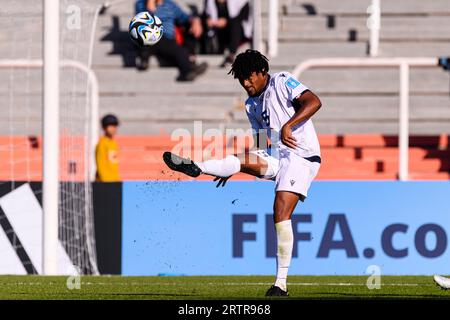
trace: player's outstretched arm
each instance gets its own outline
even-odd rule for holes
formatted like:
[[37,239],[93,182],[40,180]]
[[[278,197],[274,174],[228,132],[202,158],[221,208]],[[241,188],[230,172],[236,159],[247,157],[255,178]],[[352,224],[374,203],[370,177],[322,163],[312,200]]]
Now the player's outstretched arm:
[[292,136],[292,128],[296,125],[301,123],[309,119],[320,109],[322,105],[320,100],[312,91],[307,91],[295,99],[294,103],[299,105],[300,107],[296,113],[292,117],[289,121],[284,124],[281,131],[281,139],[282,143],[291,148],[297,148],[297,143],[296,139]]

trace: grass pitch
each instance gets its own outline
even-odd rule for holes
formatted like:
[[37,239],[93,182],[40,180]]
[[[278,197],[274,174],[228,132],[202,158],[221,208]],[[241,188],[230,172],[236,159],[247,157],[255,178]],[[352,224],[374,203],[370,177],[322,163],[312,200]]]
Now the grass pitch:
[[[67,289],[67,277],[17,276],[0,276],[0,299],[80,299],[84,300],[111,299],[165,299],[188,300],[227,299],[265,299],[264,295],[266,290],[272,283],[274,277],[270,276],[182,277],[123,277],[117,276],[81,277],[80,289]],[[383,276],[380,289],[369,290],[366,285],[367,277],[337,276],[292,276],[288,278],[290,297],[280,299],[372,299],[376,298],[391,299],[450,299],[450,291],[440,290],[434,283],[432,277],[426,276]]]

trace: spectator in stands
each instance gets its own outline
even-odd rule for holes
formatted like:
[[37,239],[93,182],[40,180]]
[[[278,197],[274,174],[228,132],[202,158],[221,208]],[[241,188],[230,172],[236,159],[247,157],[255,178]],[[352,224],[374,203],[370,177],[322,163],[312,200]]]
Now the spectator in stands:
[[104,134],[99,141],[96,148],[96,165],[97,167],[96,180],[102,182],[115,182],[120,181],[118,166],[118,154],[119,148],[115,138],[119,124],[118,118],[112,114],[108,114],[102,118],[101,122]]
[[249,0],[206,0],[204,15],[206,19],[206,25],[208,29],[207,36],[211,38],[212,37],[217,36],[220,46],[220,52],[223,52],[223,49],[228,49],[228,53],[221,67],[230,66],[233,62],[239,46],[250,39],[252,34],[252,24],[250,15]]
[[137,69],[144,70],[148,69],[149,56],[155,55],[173,62],[179,68],[179,75],[176,81],[192,81],[198,76],[204,73],[208,67],[207,63],[197,64],[194,52],[190,52],[186,47],[179,44],[176,39],[176,25],[184,26],[188,25],[188,30],[190,35],[197,39],[201,37],[203,30],[200,17],[189,15],[182,10],[176,3],[171,0],[136,0],[136,12],[148,11],[158,16],[163,23],[164,28],[163,37],[157,44],[141,49],[136,61]]

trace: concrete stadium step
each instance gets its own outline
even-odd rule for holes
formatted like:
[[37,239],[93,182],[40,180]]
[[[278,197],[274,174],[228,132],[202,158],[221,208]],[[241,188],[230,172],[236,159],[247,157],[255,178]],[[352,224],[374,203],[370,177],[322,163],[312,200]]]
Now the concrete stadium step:
[[[337,171],[346,177],[349,174],[359,174],[366,175],[371,172],[376,174],[385,173],[395,173],[398,168],[398,162],[394,161],[389,161],[385,158],[374,161],[354,160],[348,152],[342,153],[340,149],[328,150],[323,154],[324,163],[323,161],[321,172],[328,177]],[[142,169],[136,172],[141,174],[140,180],[143,174],[150,170],[158,171],[165,169],[161,162],[161,157],[163,150],[145,151],[132,151],[125,146],[122,146],[121,153],[121,167],[123,172],[130,173],[137,169],[142,167]],[[10,154],[2,154],[3,158],[14,159],[14,161],[7,163],[3,163],[1,171],[5,174],[11,172],[11,167],[18,174],[25,174],[25,172],[34,172],[40,170],[40,152],[34,152],[26,153],[23,149],[22,153],[18,152],[11,158]],[[450,170],[449,166],[449,162],[447,158],[434,159],[422,161],[411,156],[410,167],[411,172],[415,174],[430,174],[430,172],[446,173]],[[35,159],[28,161],[15,161],[16,158],[25,159]],[[61,168],[65,167],[66,163],[62,160]],[[332,163],[327,159],[333,159]],[[382,154],[382,149],[379,153]]]
[[[381,133],[393,135],[398,134],[399,130],[398,125],[398,121],[349,121],[344,121],[315,121],[314,124],[318,133],[323,134],[373,134],[383,132]],[[449,128],[449,123],[443,122],[416,122],[410,122],[410,134],[418,135],[429,134],[438,134],[442,132],[448,132]]]
[[[295,0],[292,4],[286,6],[285,10],[288,15],[302,15],[325,14],[337,14],[341,15],[345,14],[350,15],[367,15],[367,9],[370,5],[372,1],[350,0],[333,1],[323,0]],[[382,14],[396,15],[415,14],[432,14],[437,15],[450,14],[450,3],[446,0],[435,0],[431,1],[413,0],[383,0],[381,3],[381,10]]]
[[320,181],[394,181],[398,179],[398,175],[394,173],[382,173],[372,174],[374,173],[360,172],[350,173],[346,174],[344,179],[339,173],[334,172],[326,173],[320,170],[315,180]]
[[[413,173],[417,174],[418,173],[422,173],[424,174],[432,172],[439,173],[448,173],[450,170],[449,162],[444,162],[440,159],[426,159],[428,160],[417,161],[417,160],[409,162],[409,170]],[[380,171],[389,172],[396,172],[399,167],[399,161],[394,161],[378,160],[376,163]]]
[[[332,134],[320,134],[318,136],[322,149],[353,150],[365,148],[364,150],[383,150],[389,153],[398,147],[398,135],[369,134],[344,134],[340,135]],[[135,150],[147,150],[171,148],[186,137],[173,138],[170,134],[162,135],[127,135],[121,134],[117,136],[118,142],[125,148]],[[450,148],[450,134],[443,133],[438,135],[413,135],[409,137],[410,150],[414,151],[419,150],[426,150],[430,153],[437,152],[437,153],[444,152]],[[12,144],[16,150],[20,150],[29,148],[33,150],[41,148],[42,144],[42,140],[40,136],[24,135],[0,135],[0,150],[8,150]],[[202,145],[211,143],[209,136],[197,136],[193,135],[189,137],[192,146]],[[230,143],[232,136],[222,136],[224,145]],[[82,138],[78,136],[79,141],[81,142]],[[238,143],[243,140],[237,140]]]
[[[120,78],[127,74],[130,78],[130,82],[142,80],[147,80],[147,85],[150,84],[154,85],[163,83],[165,81],[173,82],[174,78],[179,74],[175,67],[165,67],[163,68],[151,68],[144,72],[133,69],[119,68],[96,69],[96,73],[100,81],[100,78],[104,83],[115,82],[125,82]],[[229,69],[227,68],[220,68],[213,65],[207,70],[205,74],[199,77],[193,83],[178,83],[179,86],[194,85],[205,78],[204,76],[207,76],[208,80],[212,81],[211,86],[214,84],[224,84],[222,83],[236,84],[236,87],[240,88],[238,81],[234,79],[232,75],[228,75]],[[201,57],[199,62],[202,62]]]
[[[371,134],[346,134],[342,135],[320,135],[324,139],[319,141],[327,147],[348,147],[352,148],[357,147],[375,148],[398,147],[398,135]],[[424,135],[418,136],[416,135],[410,136],[409,142],[411,147],[418,147],[430,149],[443,149],[450,148],[449,139],[449,135],[445,133],[441,134],[435,135]]]
[[[394,148],[378,147],[374,148],[370,147],[360,147],[354,149],[355,153],[355,159],[360,160],[377,160],[390,161],[394,161],[398,160],[399,152],[398,148]],[[428,153],[426,149],[416,148],[412,147],[414,148],[410,148],[408,153],[410,158],[415,160],[420,159],[424,159],[427,154]]]
[[[336,41],[328,42],[321,41],[315,42],[307,41],[285,42],[281,42],[279,46],[279,56],[271,59],[271,64],[275,66],[291,67],[292,68],[301,62],[313,58],[353,57],[367,57],[367,44],[365,41],[353,42]],[[398,42],[394,43],[388,42],[382,42],[380,45],[379,57],[432,57],[447,56],[450,51],[450,41],[448,42],[432,42],[428,43],[412,42]]]
[[[362,96],[350,94],[343,96],[334,96],[322,95],[321,99],[323,107],[316,116],[319,121],[326,120],[353,120],[357,121],[361,120],[365,121],[373,119],[386,120],[396,120],[399,116],[399,98],[395,96]],[[410,119],[414,121],[450,121],[450,96],[438,96],[412,95],[410,99]]]
[[[398,160],[399,152],[398,148],[390,147],[379,147],[375,148],[369,147],[359,148],[353,150],[355,150],[355,159],[368,160],[375,160],[382,159],[388,161]],[[408,152],[409,156],[412,161],[423,160],[430,161],[434,159],[445,159],[450,161],[450,153],[449,149],[438,150],[436,149],[429,149],[414,147],[410,147]]]
[[380,45],[380,56],[383,57],[433,57],[447,56],[450,49],[450,42],[446,41],[442,42],[423,42],[419,41],[413,42],[403,42],[399,41],[397,42],[382,42]]
[[[9,97],[11,99],[25,99],[29,96],[30,100],[34,96],[40,95],[42,91],[42,73],[40,69],[30,68],[20,69],[0,69],[0,80],[2,84],[0,87],[0,94]],[[85,73],[71,68],[69,69],[63,68],[60,73],[60,92],[61,96],[65,96],[69,95],[75,99],[86,94],[86,88],[87,78]],[[10,95],[11,91],[15,94]]]
[[[296,65],[304,60],[314,58],[337,57],[367,57],[367,41],[349,42],[343,42],[338,39],[331,41],[321,41],[320,39],[311,42],[306,40],[290,42],[280,42],[279,47],[279,56],[275,58],[270,59],[272,68],[284,68],[292,69]],[[431,57],[446,56],[450,50],[450,41],[428,42],[424,42],[422,46],[417,46],[417,42],[403,42],[399,41],[395,43],[385,42],[380,43],[380,56]],[[94,51],[93,63],[95,69],[105,68],[134,67],[135,54],[134,49],[127,44],[125,48],[119,46],[115,48],[113,43],[109,42],[101,42],[96,47]],[[213,56],[199,55],[199,61],[206,61],[212,66],[217,66],[223,61],[223,57],[219,55]],[[153,65],[157,66],[156,62]]]
[[[179,133],[181,129],[184,132],[194,133],[194,122],[192,121],[162,121],[150,121],[143,119],[132,119],[132,122],[128,117],[123,120],[120,130],[121,133],[132,135],[143,135],[166,134],[170,134],[175,131]],[[238,130],[240,131],[249,129],[248,123],[241,123],[233,122],[225,123],[222,121],[202,121],[201,126],[204,131],[208,130],[212,130],[220,132],[224,132],[227,130]]]
[[[112,93],[170,94],[175,93],[192,95],[203,94],[212,96],[219,95],[243,96],[243,91],[238,82],[228,75],[225,70],[212,68],[195,82],[191,83],[176,83],[172,81],[177,74],[173,68],[167,69],[151,69],[147,72],[136,72],[131,73],[126,69],[104,69],[95,71],[101,84],[101,93]],[[300,77],[302,82],[318,93],[336,94],[361,93],[393,94],[398,93],[399,81],[399,71],[395,68],[323,68],[319,69],[308,70]],[[437,68],[412,68],[410,74],[410,93],[415,94],[447,94],[449,90],[449,75]],[[166,85],[155,85],[155,81],[161,83],[168,81]]]
[[111,112],[116,114],[121,118],[125,119],[129,110],[130,101],[133,101],[134,111],[129,115],[134,118],[142,119],[168,121],[175,120],[220,120],[224,121],[234,115],[232,111],[237,108],[238,104],[242,103],[242,99],[217,96],[214,98],[202,96],[188,96],[184,97],[179,101],[173,97],[161,95],[148,95],[144,96],[136,96],[132,97],[126,96],[116,96],[118,97],[102,96],[100,101],[102,112]]
[[[319,69],[308,70],[300,77],[303,82],[319,93],[329,92],[344,93],[357,92],[388,93],[397,93],[399,85],[399,71],[395,68],[323,68]],[[410,93],[449,93],[449,75],[436,67],[437,68],[412,68],[410,74]]]
[[[323,144],[322,155],[323,161],[318,180],[393,180],[397,179],[398,161],[398,150],[395,146],[396,137],[376,135],[356,135],[334,136],[327,135],[318,137]],[[167,136],[118,136],[118,142],[121,148],[120,157],[120,169],[123,179],[144,180],[190,180],[190,178],[168,170],[160,158],[164,150],[170,150],[178,141],[173,141]],[[428,136],[411,137],[410,160],[411,179],[426,180],[448,180],[450,169],[448,135],[435,136]],[[41,145],[37,143],[37,148],[31,148],[30,137],[20,136],[13,137],[1,136],[0,141],[0,156],[4,159],[10,159],[0,165],[0,179],[6,179],[14,171],[14,177],[22,177],[28,179],[39,179],[41,167],[40,163]],[[80,172],[73,174],[68,171],[69,161],[74,161],[81,166],[83,160],[74,154],[73,157],[65,157],[60,164],[62,171],[63,179],[81,179]],[[255,180],[249,176],[238,175],[232,180]],[[210,140],[197,138],[190,142],[201,141],[203,149]],[[200,180],[211,180],[211,177],[203,176]],[[224,143],[229,142],[229,138],[221,137]],[[70,139],[81,139],[78,137],[66,137]],[[420,145],[429,149],[420,148],[414,145]]]
[[[126,68],[132,71],[136,69],[135,65],[136,53],[135,49],[126,45],[126,48],[114,48],[114,44],[110,42],[104,42],[97,45],[94,51],[93,58],[93,66],[95,70],[115,68],[113,69]],[[222,55],[198,55],[198,62],[207,62],[209,66],[217,68],[223,62],[224,58]],[[150,69],[156,69],[160,68],[157,59],[152,57],[150,60]]]
[[178,83],[174,81],[177,75],[177,71],[172,68],[170,69],[161,69],[149,70],[149,72],[135,72],[131,73],[124,69],[114,70],[100,70],[96,71],[99,80],[102,85],[100,89],[102,94],[110,93],[119,94],[130,94],[161,95],[173,95],[175,101],[179,95],[204,95],[212,97],[217,95],[228,96],[241,96],[242,92],[239,83],[222,71],[222,80],[211,80],[206,74],[197,78],[195,82],[189,83]]
[[[373,134],[378,132],[382,132],[388,134],[398,134],[398,121],[394,121],[382,122],[374,120],[375,121],[353,121],[314,121],[317,132],[321,134]],[[194,124],[190,121],[173,121],[169,122],[153,121],[125,118],[121,126],[120,131],[125,134],[129,134],[133,135],[170,133],[176,130],[184,129],[188,132],[194,132]],[[410,122],[410,134],[437,134],[448,131],[449,124],[444,122]],[[229,123],[208,121],[202,121],[203,130],[239,130],[245,130],[249,128],[248,122],[238,122],[234,121]],[[38,125],[36,128],[40,128]]]
[[[398,136],[375,135],[363,135],[349,134],[347,135],[319,135],[319,139],[323,152],[337,152],[336,155],[340,157],[353,158],[357,160],[366,158],[370,159],[381,154],[388,158],[394,158],[398,157]],[[137,136],[119,135],[117,138],[118,143],[122,145],[124,150],[139,151],[143,151],[166,150],[181,142],[187,143],[193,148],[203,148],[211,144],[211,138],[208,136],[173,137],[169,135],[149,136]],[[443,134],[439,136],[410,136],[410,158],[432,158],[439,157],[443,158],[447,157],[450,148],[449,139],[449,135]],[[226,146],[230,147],[237,143],[239,145],[242,143],[251,144],[251,135],[248,141],[243,139],[235,141],[232,136],[220,135],[219,141],[214,135],[214,142],[218,142],[220,146]],[[13,140],[15,144],[20,144],[26,146],[29,144],[29,137],[24,137],[17,140]],[[8,137],[0,138],[0,144],[5,144],[9,143]]]
[[[97,41],[94,52],[94,67],[100,79],[101,95],[101,113],[115,112],[125,121],[120,132],[129,133],[159,133],[160,131],[192,126],[193,119],[205,119],[205,128],[248,127],[245,115],[238,107],[245,98],[239,85],[223,70],[213,67],[206,74],[193,84],[178,84],[173,81],[177,74],[176,68],[156,68],[153,60],[149,72],[139,73],[133,68],[122,68],[128,64],[134,66],[134,52],[126,31],[129,19],[134,13],[133,3],[125,2],[110,8],[100,19],[96,34]],[[315,118],[316,129],[322,133],[360,132],[367,133],[380,131],[394,134],[398,132],[397,116],[398,104],[398,75],[396,70],[366,70],[362,69],[342,70],[311,70],[300,78],[321,96],[325,106]],[[366,9],[371,1],[344,0],[338,3],[323,0],[301,1],[282,1],[286,9],[281,11],[281,31],[280,56],[270,61],[273,72],[282,69],[292,70],[297,63],[309,58],[337,56],[344,57],[358,56],[365,57],[367,48]],[[449,13],[447,1],[424,2],[417,0],[384,0],[383,5],[381,56],[436,56],[447,55],[450,50],[450,41],[442,42],[448,38]],[[411,75],[411,132],[416,134],[448,132],[449,124],[448,93],[448,75],[438,71],[413,69]],[[13,119],[0,119],[0,132],[29,133],[36,134],[40,132],[41,74],[32,70],[14,71],[14,101],[9,100],[11,74],[1,69],[0,80],[5,85],[0,87],[0,108],[8,108],[14,102]],[[1,42],[7,44],[16,39],[14,45],[0,46],[0,56],[10,58],[41,57],[41,28],[26,24],[29,32],[16,35],[9,32],[0,34]],[[87,61],[85,46],[88,42],[88,33],[83,31],[75,38],[62,35],[66,46],[64,55]],[[217,66],[222,60],[222,56],[206,56],[199,59],[209,61],[211,66]],[[75,89],[73,78],[63,75],[62,85]],[[335,29],[327,29],[328,14],[335,14]],[[357,30],[356,42],[347,42],[349,29]],[[33,21],[35,26],[41,26],[40,16],[36,15]],[[5,18],[0,23],[6,31],[10,27]],[[315,5],[316,15],[308,15],[312,9],[307,4]],[[187,0],[182,2],[202,4],[200,0]],[[79,94],[85,90],[84,85],[74,91]],[[263,2],[263,9],[266,14],[268,1]],[[264,15],[263,22],[264,27],[268,18]],[[22,36],[24,40],[32,38],[32,42],[20,40]],[[394,43],[395,36],[402,38]],[[134,102],[130,113],[130,101]],[[177,114],[171,111],[177,107]]]
[[[135,13],[134,6],[134,1],[130,2],[124,1],[125,2],[120,2],[111,6],[106,12],[107,14],[116,13],[120,13],[128,15],[131,15]],[[184,10],[188,12],[190,6],[196,6],[201,12],[204,7],[204,0],[176,0],[176,3],[180,5]],[[269,5],[268,1],[261,1],[261,9],[263,14],[267,16]],[[290,0],[279,0],[280,6],[285,6],[290,4]]]
[[[314,122],[317,132],[321,134],[372,134],[381,132],[394,135],[398,133],[398,120],[393,120],[381,121],[376,119],[369,121],[342,120],[320,121],[317,118]],[[194,132],[194,121],[190,120],[180,121],[176,120],[170,121],[153,120],[134,118],[126,111],[118,116],[123,120],[119,131],[124,134],[137,135],[148,134],[150,135],[163,133],[170,134],[176,130],[185,130],[192,133]],[[0,134],[31,134],[36,135],[41,132],[42,126],[40,119],[24,120],[26,119],[18,120],[0,119]],[[449,122],[425,121],[410,121],[410,134],[438,134],[442,132],[448,132],[449,126]],[[200,122],[203,130],[214,130],[222,132],[226,130],[249,130],[249,125],[247,121],[228,121],[219,120],[215,121],[209,120]],[[101,110],[101,114],[109,112],[109,109]]]
[[[367,45],[365,42],[349,42],[343,45],[342,41],[337,40],[333,42],[280,42],[279,47],[280,53],[278,57],[270,59],[272,68],[278,67],[287,68],[292,68],[301,61],[312,58],[336,56],[334,57],[366,57]],[[105,41],[97,44],[94,51],[93,58],[93,64],[95,69],[106,68],[117,68],[134,66],[135,52],[133,47],[128,44],[123,44],[116,45],[110,41]],[[199,55],[199,61],[206,61],[212,66],[217,66],[223,61],[223,57],[219,55],[212,56],[204,55]],[[420,55],[421,48],[416,48],[416,52],[415,56]],[[440,48],[448,47],[441,43]],[[439,48],[434,50],[436,52]]]
[[410,175],[410,179],[413,180],[419,181],[440,180],[449,180],[450,178],[450,174],[448,173],[418,173],[412,172]]
[[[378,96],[374,95],[368,96],[363,96],[352,94],[347,94],[342,96],[326,95],[319,95],[322,102],[322,107],[318,113],[314,116],[314,121],[329,121],[333,120],[338,121],[352,120],[359,121],[382,120],[384,121],[389,120],[394,121],[398,119],[399,113],[399,98],[394,96]],[[410,119],[417,121],[446,121],[450,123],[450,97],[446,96],[437,96],[413,95],[410,101]],[[240,110],[233,110],[233,115],[235,120],[245,121],[247,118],[246,114]]]
[[[367,17],[343,16],[338,16],[332,17],[319,15],[300,17],[290,16],[281,16],[279,21],[280,33],[285,32],[294,31],[298,33],[303,32],[330,32],[354,29],[361,30],[369,30],[367,26]],[[381,21],[381,27],[380,31],[413,32],[420,33],[424,31],[432,31],[439,33],[448,34],[447,28],[450,27],[450,22],[447,16],[406,16],[382,16]],[[264,26],[268,31],[268,26]],[[443,36],[438,34],[435,36]]]
[[[370,33],[367,27],[367,18],[363,17],[334,17],[334,27],[329,24],[329,18],[325,16],[289,17],[282,17],[280,21],[280,41],[298,41],[311,40],[316,41],[335,40],[348,41],[350,38],[350,33],[353,32],[354,41],[366,41],[370,38]],[[380,41],[410,41],[421,40],[448,41],[450,38],[450,21],[449,17],[434,16],[430,17],[392,17],[388,16],[381,19]],[[270,26],[265,26],[265,33]]]

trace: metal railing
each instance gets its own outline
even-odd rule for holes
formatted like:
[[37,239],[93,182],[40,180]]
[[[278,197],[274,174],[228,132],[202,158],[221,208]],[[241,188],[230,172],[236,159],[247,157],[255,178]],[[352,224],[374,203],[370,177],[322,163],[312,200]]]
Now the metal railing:
[[400,98],[399,109],[399,180],[406,181],[409,179],[409,75],[410,67],[426,67],[439,66],[439,58],[416,58],[400,57],[398,58],[323,58],[306,60],[295,67],[293,74],[297,78],[308,69],[320,67],[333,67],[337,68],[354,67],[395,67],[399,68],[400,76],[400,85],[399,98]]
[[[269,25],[267,39],[267,52],[270,57],[276,57],[278,54],[278,44],[279,22],[279,0],[270,0],[268,3],[268,23]],[[265,52],[265,48],[263,39],[262,14],[262,2],[259,0],[252,0],[250,3],[251,11],[253,22],[253,31],[252,48],[261,52]]]
[[[370,34],[369,41],[369,49],[368,53],[370,57],[378,57],[380,40],[381,18],[381,0],[371,0],[371,3],[368,7],[366,12],[368,13],[367,26]],[[278,55],[279,31],[279,12],[280,0],[269,0],[268,5],[268,26],[269,24],[267,39],[267,52],[270,57],[275,57]],[[251,4],[253,19],[253,41],[252,45],[254,49],[264,51],[262,25],[262,5],[260,0],[252,0]]]
[[268,53],[270,57],[276,57],[278,54],[278,44],[279,22],[279,0],[270,0],[269,5],[269,20],[268,43]]
[[380,0],[372,0],[372,4],[368,7],[367,12],[369,15],[367,22],[367,26],[370,32],[369,47],[369,56],[374,57],[378,56],[380,38],[381,20],[381,13]]

